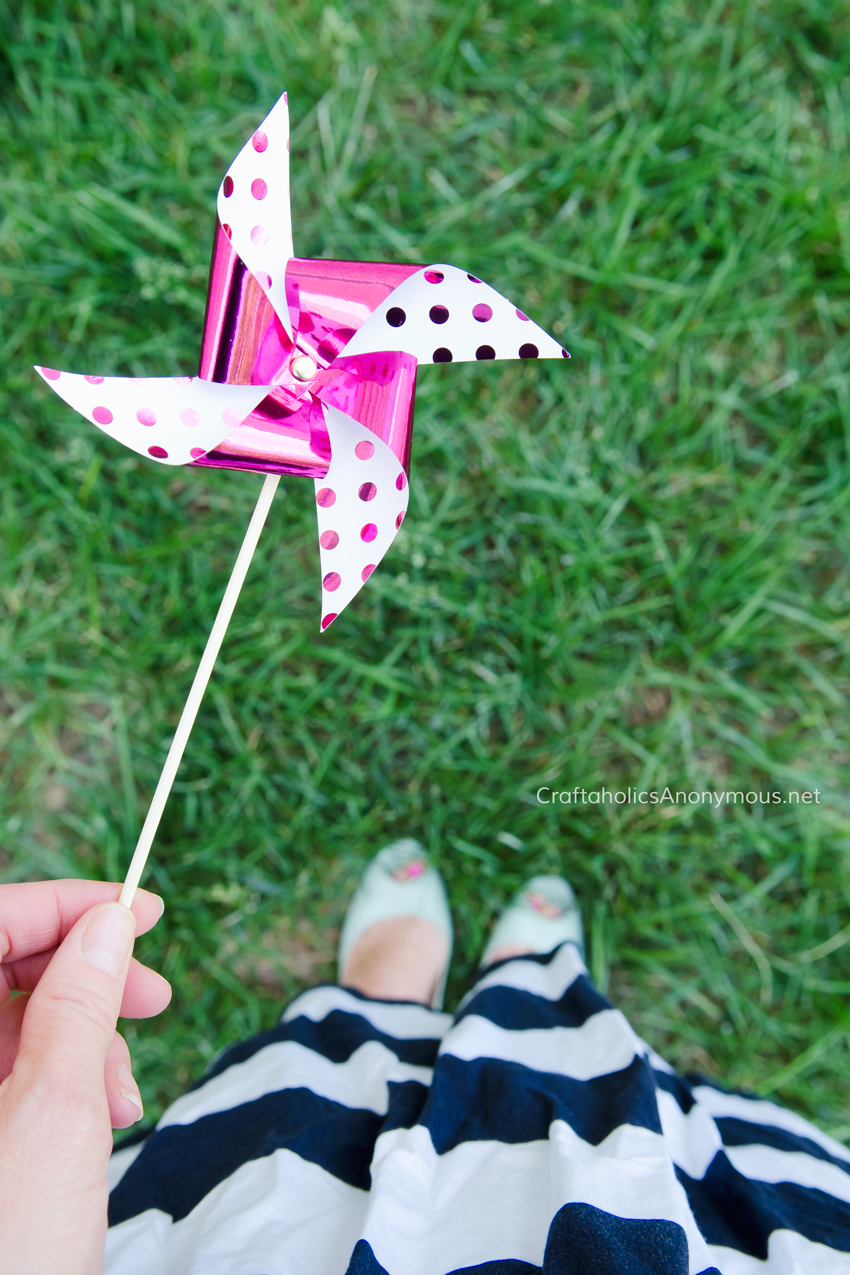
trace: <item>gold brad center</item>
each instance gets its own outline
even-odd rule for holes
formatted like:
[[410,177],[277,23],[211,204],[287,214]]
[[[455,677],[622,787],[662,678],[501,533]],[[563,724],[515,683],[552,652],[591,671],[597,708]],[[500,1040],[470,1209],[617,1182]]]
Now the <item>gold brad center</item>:
[[294,377],[300,381],[305,382],[310,380],[317,374],[317,364],[309,355],[300,355],[293,359],[290,365],[290,369]]

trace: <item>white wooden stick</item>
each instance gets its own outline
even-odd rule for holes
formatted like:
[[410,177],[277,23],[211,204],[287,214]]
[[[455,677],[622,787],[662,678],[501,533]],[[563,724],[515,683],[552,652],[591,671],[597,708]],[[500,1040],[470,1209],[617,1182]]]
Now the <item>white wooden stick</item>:
[[279,482],[279,475],[268,475],[265,480],[211,631],[171,745],[147,815],[118,901],[130,908],[200,705]]

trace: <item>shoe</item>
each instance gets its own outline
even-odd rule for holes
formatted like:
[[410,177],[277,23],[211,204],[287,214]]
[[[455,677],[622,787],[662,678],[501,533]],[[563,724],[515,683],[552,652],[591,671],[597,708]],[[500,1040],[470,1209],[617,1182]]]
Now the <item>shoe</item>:
[[414,916],[432,922],[448,940],[449,951],[445,967],[437,981],[431,1007],[439,1010],[442,1006],[453,942],[453,928],[445,889],[440,875],[431,865],[421,843],[411,838],[404,838],[382,849],[367,867],[351,902],[341,930],[338,963],[340,981],[356,942],[368,927],[379,921],[399,916]]
[[537,876],[528,881],[502,913],[495,926],[481,962],[482,969],[493,961],[492,953],[510,945],[522,946],[537,954],[548,953],[565,941],[574,942],[584,960],[584,940],[581,913],[573,890],[565,879],[555,876]]

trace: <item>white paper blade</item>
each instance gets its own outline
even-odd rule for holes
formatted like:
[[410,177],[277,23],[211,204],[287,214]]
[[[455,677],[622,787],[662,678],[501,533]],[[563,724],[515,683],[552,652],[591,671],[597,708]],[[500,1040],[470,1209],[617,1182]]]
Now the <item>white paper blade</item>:
[[322,586],[321,591],[322,629],[326,628],[357,594],[390,547],[400,527],[408,506],[409,488],[405,472],[394,453],[378,436],[336,408],[322,405],[331,442],[332,458],[326,476],[315,480]]
[[217,199],[217,213],[235,250],[264,289],[288,335],[293,336],[286,297],[285,278],[286,264],[293,255],[289,168],[289,120],[287,96],[285,92],[275,106],[236,157],[222,182]]
[[194,377],[133,378],[89,376],[36,367],[37,371],[62,399],[105,433],[141,455],[167,465],[186,465],[214,448],[237,426],[270,391],[270,386],[217,384]]
[[345,355],[400,349],[412,355],[421,363],[569,357],[560,344],[491,287],[456,267],[440,264],[427,267],[411,276],[396,288],[361,327],[345,348]]

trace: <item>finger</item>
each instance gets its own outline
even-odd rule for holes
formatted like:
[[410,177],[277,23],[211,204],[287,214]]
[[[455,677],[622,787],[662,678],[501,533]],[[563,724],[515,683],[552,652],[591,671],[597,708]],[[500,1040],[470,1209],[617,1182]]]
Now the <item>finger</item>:
[[7,1000],[12,991],[32,991],[55,953],[55,947],[46,951],[22,958],[16,961],[7,961],[0,965],[0,1005]]
[[116,1129],[128,1128],[144,1116],[142,1100],[135,1080],[132,1074],[130,1053],[125,1039],[116,1031],[107,1049],[104,1070],[104,1080],[112,1127]]
[[[121,1017],[140,1018],[151,1017],[163,1011],[170,1002],[172,995],[170,984],[153,971],[132,959],[130,965],[121,1008]],[[18,1051],[21,1025],[28,998],[28,989],[0,1009],[0,1083],[11,1073]],[[117,1107],[113,1110],[119,1112],[124,1109]]]
[[129,966],[135,929],[135,916],[121,904],[102,904],[82,916],[66,936],[30,996],[22,1025],[14,1078],[28,1088],[36,1086],[48,1104],[74,1108],[78,1122],[90,1117],[99,1121],[105,1113],[104,1069],[107,1050],[113,1038]]
[[[119,900],[121,884],[115,883],[68,879],[64,880],[0,885],[0,962],[13,961],[58,946],[83,914],[95,905]],[[162,914],[164,905],[160,897],[145,890],[138,890],[131,907],[137,922],[137,934],[145,933],[154,926]]]
[[[133,958],[130,964],[120,1012],[120,1017],[135,1018],[145,1018],[154,1016],[164,1010],[170,1002],[172,991],[169,983],[156,972]],[[55,949],[0,966],[0,971],[4,976],[10,990],[30,992],[34,989],[56,951]],[[0,1005],[3,1001],[2,982],[0,978]]]
[[120,1017],[136,1019],[149,1018],[158,1015],[169,1005],[172,998],[172,989],[170,983],[155,971],[132,958],[129,969],[120,1010]]
[[28,998],[25,994],[15,998],[0,1010],[0,1084],[9,1075],[13,1068],[18,1051],[21,1025]]

